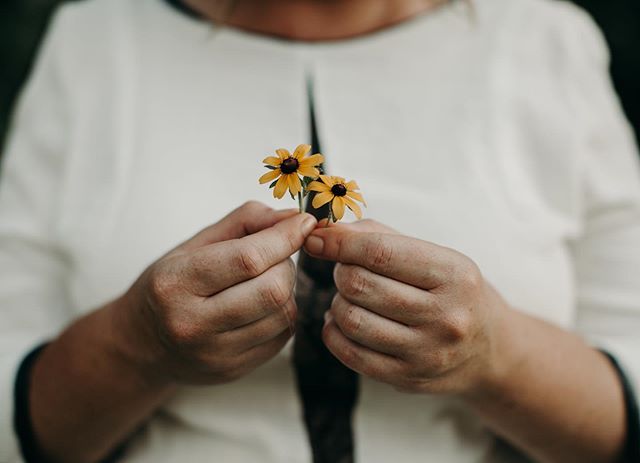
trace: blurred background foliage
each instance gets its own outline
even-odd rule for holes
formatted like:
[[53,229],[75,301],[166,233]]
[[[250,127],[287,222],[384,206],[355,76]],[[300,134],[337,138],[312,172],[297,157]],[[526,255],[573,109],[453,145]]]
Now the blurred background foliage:
[[[63,0],[0,0],[0,146],[2,146],[12,109],[22,84],[28,75],[38,45],[52,12]],[[636,131],[636,135],[640,140],[640,0],[576,0],[577,3],[588,10],[603,29],[612,51],[612,75],[627,115]]]

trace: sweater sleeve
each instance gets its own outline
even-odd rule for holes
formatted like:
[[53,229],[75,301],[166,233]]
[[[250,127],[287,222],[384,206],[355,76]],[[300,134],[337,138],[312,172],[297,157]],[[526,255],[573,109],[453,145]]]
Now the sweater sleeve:
[[575,276],[578,308],[576,322],[576,329],[595,346],[605,351],[615,358],[616,370],[627,378],[622,380],[625,386],[629,424],[629,440],[627,461],[640,461],[640,439],[638,435],[637,410],[638,392],[640,388],[640,168],[637,149],[631,129],[624,116],[609,77],[607,47],[597,27],[585,14],[566,7],[574,26],[567,40],[567,51],[570,57],[568,88],[572,88],[571,103],[578,131],[581,162],[581,202],[580,211],[582,230],[579,237],[572,244],[575,266]]
[[31,76],[21,96],[13,119],[6,150],[4,154],[0,182],[0,462],[15,463],[22,461],[16,436],[13,427],[15,377],[20,363],[27,353],[44,340],[54,335],[70,319],[66,291],[66,276],[69,266],[56,237],[56,218],[59,214],[64,183],[67,146],[69,135],[68,101],[63,72],[66,22],[66,6],[56,14],[43,43]]

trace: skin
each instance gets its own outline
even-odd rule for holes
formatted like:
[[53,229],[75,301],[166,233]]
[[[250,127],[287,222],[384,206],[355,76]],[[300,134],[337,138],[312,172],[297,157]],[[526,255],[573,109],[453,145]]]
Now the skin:
[[311,215],[288,211],[275,211],[260,203],[250,202],[239,208],[216,224],[207,228],[152,264],[122,297],[75,322],[45,349],[34,365],[30,395],[33,427],[42,449],[52,460],[67,463],[100,461],[147,419],[152,412],[170,397],[178,384],[216,385],[230,382],[248,373],[277,354],[293,334],[296,310],[293,294],[296,268],[289,257],[298,250],[317,222]]
[[[378,223],[366,221],[357,226],[317,228],[314,218],[291,211],[274,211],[259,203],[248,203],[159,259],[120,297],[74,322],[44,350],[33,366],[30,402],[34,430],[42,450],[53,462],[88,463],[100,461],[137,429],[182,384],[216,385],[233,381],[272,358],[291,337],[296,309],[292,296],[295,273],[289,257],[305,243],[310,254],[337,262],[335,278],[339,292],[328,314],[323,336],[327,347],[348,367],[405,392],[454,395],[463,399],[490,428],[539,462],[613,462],[625,436],[623,401],[618,379],[608,362],[576,336],[514,310],[490,287],[473,261],[452,250],[398,234]],[[375,31],[428,11],[441,2],[409,0],[243,0],[231,14],[210,0],[185,1],[208,18],[254,32],[295,40],[328,40],[352,37]]]
[[454,250],[402,235],[376,222],[366,220],[353,225],[319,226],[306,241],[305,249],[313,256],[337,262],[334,277],[338,292],[326,317],[323,336],[326,346],[342,363],[361,374],[391,385],[403,392],[423,394],[445,394],[463,399],[493,431],[539,462],[615,462],[624,442],[625,428],[622,392],[616,374],[607,359],[577,336],[513,309],[483,277],[479,268],[472,260]]
[[428,11],[446,2],[445,0],[269,0],[182,0],[188,5],[212,21],[225,24],[252,32],[291,40],[314,41],[336,40],[354,37],[377,31],[401,22]]

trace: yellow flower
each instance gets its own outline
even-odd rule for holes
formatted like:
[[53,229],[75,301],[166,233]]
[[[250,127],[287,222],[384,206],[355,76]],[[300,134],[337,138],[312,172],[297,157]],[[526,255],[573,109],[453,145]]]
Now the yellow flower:
[[359,187],[355,181],[346,182],[343,177],[319,175],[321,181],[314,181],[309,184],[308,190],[318,192],[313,199],[312,204],[314,208],[320,208],[325,204],[331,202],[331,210],[334,221],[340,220],[344,217],[345,206],[349,208],[355,214],[358,219],[362,219],[362,212],[359,206],[355,201],[359,201],[366,206],[363,196],[354,190],[359,190]]
[[306,177],[317,178],[321,172],[315,167],[321,165],[324,161],[324,157],[320,154],[315,154],[311,156],[305,157],[311,149],[310,145],[301,144],[295,150],[292,156],[287,149],[280,149],[276,150],[278,157],[272,156],[265,158],[263,161],[271,170],[260,177],[259,183],[263,184],[278,179],[274,186],[273,196],[279,199],[283,197],[288,189],[293,197],[303,190],[300,176]]

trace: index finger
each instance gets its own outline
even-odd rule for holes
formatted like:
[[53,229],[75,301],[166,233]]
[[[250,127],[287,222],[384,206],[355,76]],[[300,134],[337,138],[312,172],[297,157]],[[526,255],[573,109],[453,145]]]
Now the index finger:
[[322,229],[316,229],[305,242],[305,250],[311,255],[318,258],[362,266],[375,273],[424,289],[433,289],[447,280],[446,276],[454,269],[454,260],[453,251],[426,241],[401,235],[375,232],[358,232],[339,227],[333,227]]
[[292,216],[256,233],[241,238],[216,243],[200,248],[188,256],[187,269],[187,278],[192,281],[192,286],[197,293],[203,295],[212,295],[241,282],[257,277],[273,266],[285,260],[300,249],[305,239],[317,224],[316,218],[305,213]]

